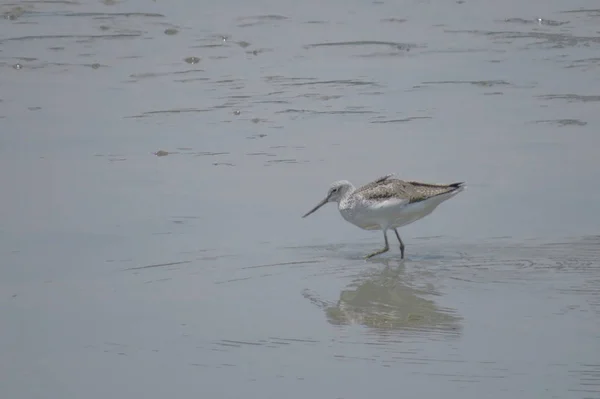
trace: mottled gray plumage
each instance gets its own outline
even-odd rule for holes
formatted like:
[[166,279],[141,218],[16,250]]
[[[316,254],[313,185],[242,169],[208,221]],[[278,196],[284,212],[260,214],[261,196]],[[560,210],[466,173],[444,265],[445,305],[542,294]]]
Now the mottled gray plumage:
[[431,184],[412,181],[406,181],[394,178],[389,175],[365,185],[357,189],[354,193],[359,195],[368,200],[379,200],[391,198],[408,199],[410,203],[419,202],[438,195],[451,192],[461,187],[464,183],[460,182],[451,184]]

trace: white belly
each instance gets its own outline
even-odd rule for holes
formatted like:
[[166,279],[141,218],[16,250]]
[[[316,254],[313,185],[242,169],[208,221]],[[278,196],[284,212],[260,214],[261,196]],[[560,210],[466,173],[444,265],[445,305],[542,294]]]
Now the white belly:
[[353,224],[365,230],[377,230],[398,228],[412,223],[423,218],[433,212],[439,204],[452,197],[462,190],[457,190],[453,192],[433,197],[426,200],[410,204],[405,200],[391,199],[383,201],[370,203],[360,202],[354,204],[354,206],[348,206],[349,204],[340,203],[339,210],[344,219]]

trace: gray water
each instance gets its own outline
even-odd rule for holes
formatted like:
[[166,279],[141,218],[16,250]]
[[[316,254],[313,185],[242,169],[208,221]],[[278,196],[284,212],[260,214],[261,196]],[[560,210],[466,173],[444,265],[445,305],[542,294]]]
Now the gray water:
[[[600,398],[600,111],[600,9],[597,1],[289,1],[64,1],[2,1],[0,27],[0,315],[0,397],[5,398],[338,398],[391,397],[418,398]],[[323,197],[331,181],[346,178],[358,186],[390,172],[409,180],[446,183],[466,180],[468,189],[439,207],[432,215],[401,230],[407,257],[401,262],[396,243],[388,253],[367,261],[362,257],[384,245],[380,232],[365,232],[345,222],[332,204],[305,219],[300,217]]]

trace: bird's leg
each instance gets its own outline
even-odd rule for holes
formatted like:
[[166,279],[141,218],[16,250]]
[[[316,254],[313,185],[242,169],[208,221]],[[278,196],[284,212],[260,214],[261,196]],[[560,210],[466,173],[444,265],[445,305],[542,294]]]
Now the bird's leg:
[[385,247],[382,249],[374,252],[366,256],[366,258],[370,258],[377,255],[387,252],[389,249],[389,247],[387,235],[387,231],[385,228],[383,231],[385,243]]
[[404,251],[405,247],[402,240],[401,239],[397,230],[398,229],[394,229],[394,231],[400,244],[401,258],[402,259],[404,259]]

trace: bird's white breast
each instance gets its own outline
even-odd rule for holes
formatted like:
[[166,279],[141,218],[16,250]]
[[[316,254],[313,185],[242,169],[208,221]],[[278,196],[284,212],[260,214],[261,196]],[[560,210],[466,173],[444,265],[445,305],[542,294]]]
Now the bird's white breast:
[[339,208],[340,213],[345,220],[357,226],[366,230],[377,230],[383,227],[392,227],[389,223],[401,217],[402,211],[406,204],[407,200],[395,198],[386,199],[382,201],[369,201],[361,198],[351,197],[351,198],[340,201]]
[[433,197],[425,200],[413,203],[409,203],[409,199],[397,198],[392,198],[377,200],[366,200],[359,196],[351,196],[341,201],[338,206],[340,213],[345,220],[365,230],[378,230],[384,228],[397,228],[407,225],[423,218],[431,213],[441,203],[457,194],[461,190],[457,190],[452,192]]

